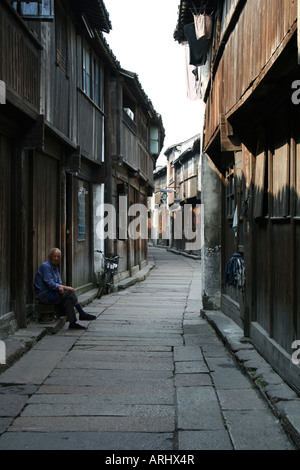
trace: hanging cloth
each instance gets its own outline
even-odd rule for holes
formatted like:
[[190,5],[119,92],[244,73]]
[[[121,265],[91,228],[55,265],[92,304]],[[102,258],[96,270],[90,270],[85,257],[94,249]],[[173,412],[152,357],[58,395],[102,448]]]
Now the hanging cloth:
[[194,101],[202,99],[201,80],[201,68],[189,64],[190,56],[189,46],[188,44],[184,46],[185,48],[185,58],[186,74],[187,96],[188,99]]
[[212,22],[213,24],[212,16],[205,13],[203,14],[197,14],[193,13],[195,29],[196,36],[197,40],[199,40],[203,38],[210,39],[212,32]]
[[237,234],[238,230],[238,211],[237,207],[236,207],[233,220],[233,228],[235,235],[236,238],[238,234],[238,232]]
[[229,261],[227,264],[225,275],[225,286],[232,286],[240,289],[243,294],[245,290],[246,277],[245,272],[245,264],[241,254],[236,253]]
[[190,48],[190,65],[193,65],[197,67],[205,64],[207,60],[207,51],[209,40],[210,39],[204,38],[197,40],[195,30],[195,26],[192,22],[192,24],[188,24],[184,26],[184,32],[185,36],[188,41]]

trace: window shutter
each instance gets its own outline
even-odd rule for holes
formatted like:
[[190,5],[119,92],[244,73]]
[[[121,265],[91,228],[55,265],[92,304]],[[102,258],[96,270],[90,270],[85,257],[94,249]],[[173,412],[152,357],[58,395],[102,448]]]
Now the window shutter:
[[13,7],[21,14],[24,19],[37,20],[53,20],[54,16],[53,0],[36,0],[29,2],[21,2],[19,1],[13,2]]

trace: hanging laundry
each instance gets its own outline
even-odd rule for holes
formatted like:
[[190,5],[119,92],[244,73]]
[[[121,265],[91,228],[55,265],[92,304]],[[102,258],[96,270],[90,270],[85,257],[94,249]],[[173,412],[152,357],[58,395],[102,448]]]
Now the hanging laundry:
[[194,65],[190,65],[189,61],[190,57],[190,52],[189,47],[186,43],[185,48],[185,58],[186,74],[187,96],[188,99],[193,101],[202,100],[201,79],[201,67],[195,67]]
[[195,31],[197,40],[199,40],[203,38],[210,39],[212,32],[212,30],[213,20],[211,15],[203,14],[197,14],[193,13],[194,19]]
[[245,265],[244,260],[241,254],[235,253],[229,261],[226,268],[225,275],[225,286],[232,286],[240,289],[242,293],[244,293],[246,280],[245,269]]
[[205,64],[207,60],[207,51],[209,40],[210,39],[204,38],[197,40],[194,23],[190,24],[184,25],[184,33],[187,40],[189,44],[190,50],[190,64],[196,66],[200,66]]
[[236,238],[238,234],[238,211],[237,207],[236,207],[233,220],[233,228],[235,235]]

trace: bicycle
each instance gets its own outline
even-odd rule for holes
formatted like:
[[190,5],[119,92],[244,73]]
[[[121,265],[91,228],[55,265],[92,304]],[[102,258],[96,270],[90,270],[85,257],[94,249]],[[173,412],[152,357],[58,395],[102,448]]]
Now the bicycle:
[[104,272],[102,276],[102,279],[97,283],[98,285],[97,298],[100,299],[103,294],[109,294],[113,285],[113,277],[116,271],[117,271],[119,259],[120,258],[118,255],[111,257],[105,257],[104,253],[100,250],[96,250],[96,252],[101,253],[104,258]]

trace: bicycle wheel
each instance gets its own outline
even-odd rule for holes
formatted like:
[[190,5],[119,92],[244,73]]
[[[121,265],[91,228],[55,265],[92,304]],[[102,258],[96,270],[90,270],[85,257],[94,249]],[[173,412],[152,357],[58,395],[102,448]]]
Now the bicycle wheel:
[[99,299],[100,299],[103,293],[103,289],[104,283],[103,285],[104,278],[103,273],[100,277],[98,283],[97,281],[97,286],[98,288],[96,297]]
[[105,273],[104,282],[104,290],[106,294],[109,294],[110,290],[110,273],[108,272]]
[[103,287],[101,283],[98,288],[97,294],[97,298],[100,299],[102,295],[103,291]]

